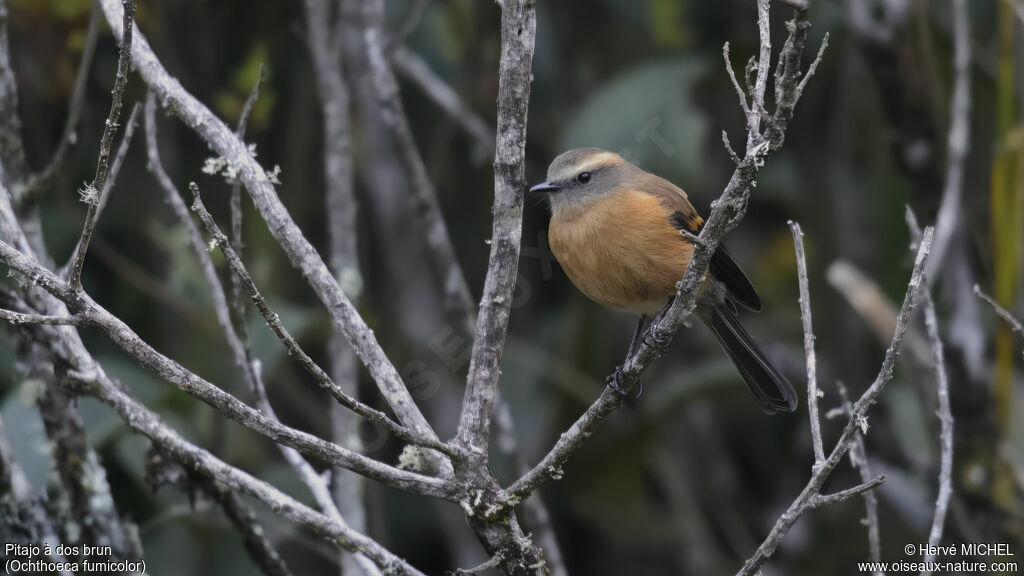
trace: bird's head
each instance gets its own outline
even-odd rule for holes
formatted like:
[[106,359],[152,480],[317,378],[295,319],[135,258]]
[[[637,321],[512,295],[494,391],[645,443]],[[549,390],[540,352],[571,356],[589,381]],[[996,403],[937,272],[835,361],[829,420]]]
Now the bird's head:
[[583,205],[617,189],[630,172],[639,169],[616,153],[598,148],[577,148],[563,153],[553,160],[547,171],[547,180],[530,188],[530,195],[546,197],[550,201],[553,211],[568,207]]

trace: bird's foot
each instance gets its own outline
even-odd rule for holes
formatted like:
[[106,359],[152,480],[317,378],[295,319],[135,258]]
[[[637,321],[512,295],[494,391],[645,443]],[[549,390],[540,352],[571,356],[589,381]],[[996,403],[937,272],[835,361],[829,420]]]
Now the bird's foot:
[[659,335],[656,329],[658,322],[653,321],[643,335],[643,340],[646,345],[653,347],[659,350],[660,352],[665,353],[672,341],[672,335],[662,336]]
[[630,394],[625,385],[625,376],[623,372],[623,365],[619,365],[615,369],[613,373],[607,377],[606,382],[608,387],[620,396],[634,400],[640,397],[643,391],[642,382],[637,381],[637,389],[635,394]]

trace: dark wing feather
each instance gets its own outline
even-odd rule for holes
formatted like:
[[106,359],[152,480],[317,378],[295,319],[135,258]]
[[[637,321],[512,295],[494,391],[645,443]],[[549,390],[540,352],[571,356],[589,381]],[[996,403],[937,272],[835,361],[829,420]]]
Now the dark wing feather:
[[757,312],[762,311],[762,303],[750,281],[723,244],[720,243],[712,257],[709,266],[709,270],[713,276],[724,284],[735,301],[747,309]]
[[[670,182],[658,176],[636,169],[638,173],[630,176],[642,179],[643,185],[638,188],[660,199],[665,207],[670,210],[669,222],[678,230],[685,230],[698,235],[703,225],[703,220],[689,201],[685,192]],[[761,311],[762,303],[750,281],[723,244],[719,244],[711,259],[709,270],[716,279],[723,283],[737,303],[752,311]]]

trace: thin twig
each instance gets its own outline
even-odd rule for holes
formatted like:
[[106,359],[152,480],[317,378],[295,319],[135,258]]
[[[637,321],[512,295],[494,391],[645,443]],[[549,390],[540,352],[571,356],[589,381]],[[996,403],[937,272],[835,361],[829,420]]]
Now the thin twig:
[[36,201],[54,176],[61,168],[66,160],[70,147],[78,141],[76,130],[80,119],[85,99],[85,91],[98,38],[99,23],[102,17],[98,6],[93,3],[75,81],[69,102],[67,117],[55,152],[48,164],[39,172],[29,177],[20,195],[16,195],[15,201],[17,205],[23,205]]
[[[951,497],[953,492],[952,475],[954,442],[953,431],[953,418],[950,404],[948,376],[945,365],[945,357],[935,306],[926,278],[926,283],[922,290],[922,298],[924,305],[926,330],[930,344],[930,367],[936,382],[937,396],[939,405],[937,415],[940,421],[940,465],[936,505],[929,536],[929,550],[933,550],[940,544]],[[906,218],[911,238],[911,250],[920,242],[921,232],[917,219],[911,208],[906,206]],[[923,557],[926,564],[934,562],[936,555],[930,552]],[[931,574],[930,570],[921,570],[921,576]]]
[[[158,100],[196,132],[218,156],[238,169],[238,175],[271,233],[321,301],[356,352],[380,390],[381,394],[404,425],[421,435],[436,439],[436,434],[415,403],[397,370],[384,353],[379,343],[348,297],[344,293],[319,254],[304,236],[282,203],[267,174],[232,131],[167,72],[141,32],[135,32],[131,58],[142,80],[157,94]],[[120,37],[123,31],[117,0],[99,0],[115,37]],[[442,473],[450,473],[450,461],[442,459]]]
[[[996,302],[989,296],[982,291],[978,285],[974,285],[974,291],[975,295],[990,305],[995,313],[1009,325],[1014,332],[1023,337],[1024,337],[1024,325],[1018,320],[1008,311]],[[1024,350],[1022,350],[1022,356],[1024,356]]]
[[215,479],[197,472],[189,471],[189,475],[195,480],[210,497],[220,505],[227,517],[243,537],[243,544],[250,557],[263,574],[270,576],[291,576],[291,572],[266,534],[264,527],[250,507],[243,501],[239,495]]
[[508,0],[502,4],[501,39],[499,74],[496,150],[494,160],[494,196],[492,234],[488,268],[476,323],[467,383],[456,439],[459,444],[480,454],[486,453],[497,388],[500,361],[517,277],[522,223],[522,208],[526,189],[525,152],[527,117],[536,31],[536,15],[532,1]]
[[381,425],[397,437],[409,443],[433,449],[448,455],[455,454],[450,446],[437,440],[419,436],[391,420],[387,415],[364,404],[353,398],[336,385],[328,374],[308,356],[283,325],[279,316],[270,309],[265,299],[255,285],[249,273],[229,243],[227,238],[216,224],[202,202],[198,186],[194,183],[190,183],[189,187],[193,195],[192,210],[199,216],[212,240],[212,245],[220,249],[232,270],[239,278],[243,287],[271,329],[283,343],[288,351],[318,383],[324,389],[340,404],[370,421]]
[[819,466],[825,460],[821,432],[818,399],[822,394],[817,385],[815,343],[815,338],[813,330],[806,261],[803,242],[803,234],[798,223],[789,220],[790,227],[794,242],[798,273],[799,295],[799,301],[804,337],[804,344],[806,361],[808,408],[813,448],[815,456],[815,466]]
[[100,204],[98,210],[100,215],[105,207],[111,191],[115,184],[125,160],[133,137],[141,107],[141,103],[135,103],[129,115],[129,118],[125,125],[125,129],[116,153],[110,166],[109,173],[106,183],[100,196]]
[[[953,420],[950,403],[949,382],[944,360],[943,344],[940,336],[934,302],[927,286],[922,289],[925,312],[925,322],[932,353],[932,366],[936,382],[939,408],[941,458],[935,511],[929,535],[929,550],[933,550],[940,544],[950,500],[953,492],[952,475],[954,441],[953,432]],[[929,552],[924,559],[925,564],[935,561],[935,554]],[[927,570],[921,574],[931,574]]]
[[954,73],[953,95],[950,106],[950,122],[947,144],[946,170],[943,194],[936,219],[936,240],[933,255],[926,274],[930,284],[934,283],[942,270],[948,248],[955,233],[962,210],[961,203],[965,163],[969,150],[971,100],[970,95],[971,55],[970,24],[965,0],[952,0],[952,16],[954,51],[953,63]]
[[4,309],[0,309],[0,319],[5,320],[14,325],[43,325],[58,326],[62,325],[81,326],[88,323],[88,319],[84,315],[78,314],[63,316],[46,315],[18,312]]
[[148,437],[163,450],[172,455],[185,466],[217,479],[228,488],[246,493],[263,503],[280,516],[307,528],[329,541],[352,551],[365,554],[379,566],[405,575],[422,576],[420,572],[370,538],[352,529],[342,521],[317,512],[267,483],[221,461],[204,449],[191,444],[161,420],[159,416],[133,398],[103,374],[82,374],[89,393],[115,410],[132,429]]
[[[881,552],[880,525],[878,515],[878,498],[872,490],[863,493],[865,508],[865,517],[864,521],[867,529],[869,553],[870,560],[874,562],[881,562]],[[860,475],[862,482],[868,481],[872,476],[867,456],[863,430],[858,430],[854,436],[852,444],[849,450],[849,458],[851,465]],[[836,384],[840,398],[843,413],[848,417],[853,417],[853,408],[846,387],[840,380]],[[876,576],[884,573],[880,572],[875,572]]]
[[882,484],[886,481],[886,476],[882,474],[863,483],[848,489],[832,494],[819,494],[809,502],[808,507],[814,509],[824,506],[842,502],[854,497],[865,493]]
[[70,284],[76,290],[81,290],[81,274],[89,244],[99,216],[102,193],[106,186],[110,164],[110,156],[113,139],[118,127],[130,63],[133,36],[132,31],[135,7],[134,0],[122,0],[122,28],[125,32],[121,37],[121,42],[110,111],[106,120],[100,144],[100,151],[94,180],[81,193],[82,199],[88,206],[81,237],[71,261],[70,269]]
[[[146,121],[149,167],[164,190],[166,198],[185,229],[207,282],[218,322],[233,354],[235,362],[256,399],[257,407],[271,419],[279,421],[267,397],[258,362],[252,358],[247,339],[245,341],[232,323],[226,294],[202,237],[191,218],[188,209],[162,166],[159,155],[156,133],[155,110],[156,106],[154,96],[150,92],[146,104]],[[295,469],[303,483],[307,485],[321,510],[333,519],[341,517],[331,497],[325,479],[293,448],[277,445],[285,460]]]
[[[241,183],[235,179],[231,186],[231,193],[229,202],[231,218],[231,239],[232,245],[241,259],[244,249],[244,244],[242,231],[243,225],[243,214],[241,196]],[[230,280],[231,288],[229,301],[233,312],[236,329],[239,333],[239,337],[248,350],[248,337],[245,325],[245,306],[240,283],[235,275],[231,275]],[[258,78],[243,106],[235,133],[238,138],[244,141],[250,114],[258,98],[265,76],[264,64],[260,62]]]
[[848,421],[838,441],[825,461],[814,472],[801,493],[779,518],[753,556],[746,561],[736,576],[753,576],[773,553],[794,523],[800,518],[819,494],[825,482],[839,461],[852,446],[858,429],[862,434],[868,428],[867,412],[893,377],[896,362],[900,354],[911,316],[917,304],[920,289],[924,281],[924,268],[933,240],[933,227],[925,229],[904,300],[897,318],[896,328],[876,379],[855,403]]
[[[739,99],[740,105],[745,117],[749,117],[750,113],[750,108],[747,102],[746,96],[738,81],[730,59],[730,42],[725,42],[723,46],[723,58],[727,73],[733,85]],[[723,130],[723,139],[727,139],[726,138]],[[735,157],[735,153],[730,154]]]
[[384,11],[384,0],[363,0],[363,17],[365,25],[362,35],[374,93],[382,110],[380,117],[395,143],[399,159],[406,173],[416,213],[427,247],[428,260],[442,286],[445,307],[460,322],[467,333],[473,333],[473,300],[453,246],[440,206],[437,194],[414,138],[400,98],[399,87],[385,54],[383,29]]
[[5,242],[0,242],[0,261],[29,278],[31,282],[59,299],[76,312],[87,316],[90,323],[102,329],[110,339],[139,362],[165,381],[177,384],[179,388],[216,409],[223,415],[282,444],[324,461],[353,470],[368,477],[411,492],[447,499],[455,498],[454,488],[448,481],[398,469],[353,452],[304,432],[285,426],[248,406],[210,382],[189,371],[176,362],[155,350],[122,321],[94,301],[83,291],[77,290],[33,259],[23,254]]
[[464,130],[471,138],[475,146],[475,157],[483,158],[487,156],[493,156],[495,149],[495,132],[493,127],[470,107],[451,86],[433,71],[422,57],[404,45],[397,45],[392,53],[391,60],[398,72],[419,87],[428,98],[432,101]]

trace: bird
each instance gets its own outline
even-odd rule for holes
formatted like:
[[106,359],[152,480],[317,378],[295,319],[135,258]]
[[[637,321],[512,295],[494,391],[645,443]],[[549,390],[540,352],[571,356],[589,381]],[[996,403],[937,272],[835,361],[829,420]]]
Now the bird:
[[[682,189],[665,179],[644,170],[614,152],[598,148],[576,148],[560,154],[550,164],[545,181],[530,188],[529,196],[547,200],[551,214],[547,238],[551,251],[572,283],[591,300],[608,308],[640,315],[630,350],[631,355],[648,317],[665,310],[676,294],[676,285],[682,278],[693,253],[692,237],[700,232],[704,222]],[[794,388],[739,322],[737,306],[756,312],[762,311],[762,302],[749,279],[723,245],[719,244],[712,256],[704,282],[698,292],[696,311],[699,318],[707,325],[737,369],[760,409],[767,414],[795,411],[798,401]],[[621,394],[621,365],[609,379],[609,385]],[[669,342],[653,342],[664,350]]]

